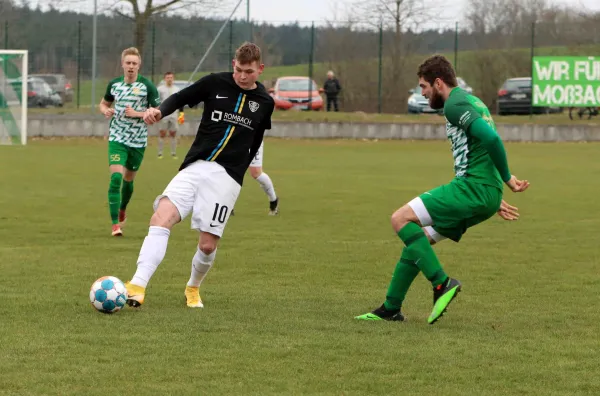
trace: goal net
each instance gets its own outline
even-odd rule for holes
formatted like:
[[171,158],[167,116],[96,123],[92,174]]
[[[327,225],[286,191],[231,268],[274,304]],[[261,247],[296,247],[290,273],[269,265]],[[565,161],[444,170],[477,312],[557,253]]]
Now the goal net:
[[0,144],[4,145],[19,144],[26,144],[27,132],[27,109],[29,99],[35,96],[35,92],[29,89],[27,84],[28,76],[27,72],[28,56],[28,50],[0,50]]

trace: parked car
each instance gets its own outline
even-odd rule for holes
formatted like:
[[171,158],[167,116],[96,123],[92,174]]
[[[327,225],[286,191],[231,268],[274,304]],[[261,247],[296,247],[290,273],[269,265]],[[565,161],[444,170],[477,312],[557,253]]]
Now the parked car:
[[319,92],[319,88],[315,81],[308,78],[309,77],[296,76],[279,77],[272,87],[268,91],[275,100],[275,110],[314,110],[318,111],[323,109],[323,100]]
[[73,91],[72,86],[70,82],[64,74],[32,74],[31,77],[42,78],[62,99],[62,103],[73,101]]
[[467,92],[471,94],[473,93],[473,91],[472,87],[467,84],[463,78],[459,77],[457,77],[458,86]]
[[[532,100],[532,84],[531,77],[520,77],[518,78],[510,78],[506,80],[498,91],[497,110],[498,115],[523,114],[529,114]],[[538,114],[561,112],[563,108],[551,107],[533,107],[533,113]]]
[[423,113],[430,114],[443,114],[443,109],[436,110],[431,108],[429,105],[429,101],[423,96],[421,87],[417,86],[416,88],[410,90],[409,93],[411,94],[408,99],[408,114],[419,114]]
[[[27,81],[27,87],[28,107],[33,107],[44,108],[50,106],[59,107],[63,107],[63,101],[59,94],[55,92],[45,80],[35,77],[29,77]],[[16,79],[10,80],[10,84],[12,85],[17,98],[21,96],[22,79]]]

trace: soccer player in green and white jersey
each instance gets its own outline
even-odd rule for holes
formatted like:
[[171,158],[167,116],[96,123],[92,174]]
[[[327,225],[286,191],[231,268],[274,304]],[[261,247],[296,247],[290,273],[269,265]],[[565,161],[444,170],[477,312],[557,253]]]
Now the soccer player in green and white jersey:
[[146,110],[151,107],[157,107],[160,103],[157,90],[153,83],[138,73],[141,63],[141,57],[137,48],[131,47],[122,52],[121,58],[124,75],[110,81],[107,87],[106,92],[99,106],[100,112],[110,119],[108,153],[110,180],[108,195],[109,209],[112,222],[112,236],[123,236],[121,228],[126,219],[126,209],[133,193],[133,181],[141,165],[147,143],[147,127],[142,118]]
[[446,120],[446,134],[451,143],[454,160],[455,177],[451,182],[424,193],[399,209],[392,215],[391,222],[394,230],[405,245],[392,277],[384,304],[373,311],[356,317],[360,320],[381,320],[404,321],[401,308],[409,287],[420,271],[432,283],[434,306],[427,323],[433,324],[443,315],[450,303],[461,289],[461,282],[446,275],[431,245],[447,238],[458,242],[467,229],[488,219],[497,213],[506,220],[517,220],[519,210],[502,200],[504,183],[514,192],[523,192],[529,187],[529,181],[520,180],[510,173],[503,143],[496,131],[495,126],[488,109],[481,100],[458,87],[454,70],[446,58],[437,55],[429,58],[420,65],[417,73],[422,91],[433,109],[443,109]]

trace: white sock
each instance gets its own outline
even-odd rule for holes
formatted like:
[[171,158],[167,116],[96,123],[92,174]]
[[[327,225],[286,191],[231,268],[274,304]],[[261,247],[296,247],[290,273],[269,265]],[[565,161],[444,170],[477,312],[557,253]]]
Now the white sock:
[[199,287],[208,272],[212,266],[216,255],[216,249],[209,255],[207,255],[198,248],[197,251],[192,260],[191,275],[189,280],[186,286],[193,287]]
[[170,230],[166,228],[154,226],[150,226],[148,234],[145,239],[141,248],[137,263],[137,269],[135,274],[130,283],[146,288],[150,279],[164,258],[166,253],[169,238],[170,234]]
[[158,139],[158,155],[162,155],[163,151],[164,144],[164,140],[163,138],[159,136]]
[[272,180],[270,178],[267,174],[263,172],[255,179],[258,181],[262,188],[268,196],[270,202],[274,202],[277,198]]
[[174,157],[176,154],[177,138],[175,137],[171,137],[171,153]]

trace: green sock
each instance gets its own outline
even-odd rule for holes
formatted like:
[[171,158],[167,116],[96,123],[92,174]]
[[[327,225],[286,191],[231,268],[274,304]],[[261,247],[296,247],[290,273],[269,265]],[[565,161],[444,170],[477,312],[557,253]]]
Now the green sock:
[[442,268],[440,263],[424,232],[419,225],[411,221],[399,231],[398,235],[408,249],[408,253],[425,276],[432,284],[435,287],[443,283],[448,277]]
[[420,271],[418,267],[415,265],[415,261],[409,258],[409,252],[407,248],[404,248],[400,259],[395,268],[388,290],[384,304],[386,309],[391,310],[400,309],[410,286]]
[[121,173],[116,172],[111,175],[108,193],[109,208],[112,224],[118,224],[118,214],[120,206],[121,191],[121,187],[123,176]]
[[122,189],[121,202],[120,209],[125,210],[132,196],[134,189],[134,185],[133,180],[131,181],[125,181],[124,179]]

